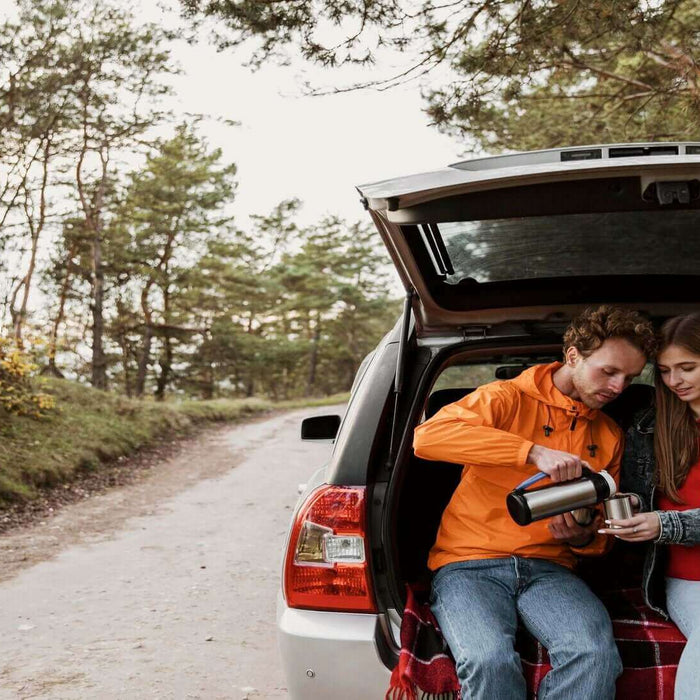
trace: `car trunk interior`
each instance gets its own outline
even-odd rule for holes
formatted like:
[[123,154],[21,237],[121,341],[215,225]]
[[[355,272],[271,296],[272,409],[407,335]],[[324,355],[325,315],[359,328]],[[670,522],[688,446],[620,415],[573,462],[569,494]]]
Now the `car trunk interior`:
[[[412,428],[406,434],[406,444],[393,473],[387,502],[389,529],[392,545],[389,578],[393,601],[387,606],[403,611],[406,584],[429,583],[431,576],[426,564],[428,553],[434,542],[442,513],[461,477],[462,465],[426,460],[416,457],[409,444]],[[484,348],[474,351],[457,350],[450,356],[436,359],[426,372],[421,389],[417,392],[410,422],[414,426],[432,416],[443,406],[459,399],[486,382],[513,378],[532,365],[551,362],[561,358],[561,345],[548,343],[537,345],[531,340],[529,344]],[[651,371],[648,366],[642,376],[604,409],[624,430],[628,427],[635,412],[649,404],[653,395]]]

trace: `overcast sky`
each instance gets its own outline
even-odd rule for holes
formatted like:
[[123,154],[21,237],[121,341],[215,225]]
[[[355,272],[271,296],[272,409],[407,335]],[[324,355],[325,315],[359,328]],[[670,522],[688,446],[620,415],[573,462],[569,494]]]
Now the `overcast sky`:
[[[282,199],[299,198],[305,205],[296,220],[307,226],[328,214],[338,215],[350,221],[369,221],[354,186],[393,177],[440,168],[460,159],[465,148],[432,128],[422,110],[421,90],[416,83],[382,92],[369,89],[319,97],[303,96],[301,87],[305,81],[324,86],[346,86],[378,75],[389,76],[403,64],[404,57],[388,54],[369,74],[366,69],[353,69],[342,73],[315,68],[299,59],[294,66],[281,66],[271,63],[254,73],[243,65],[249,56],[248,51],[219,51],[206,38],[194,45],[181,40],[172,45],[172,54],[184,72],[173,79],[174,95],[171,106],[177,114],[198,113],[212,116],[200,128],[212,146],[222,147],[226,161],[238,165],[238,190],[233,212],[242,227],[250,214],[268,214]],[[138,5],[137,18],[144,21],[154,21],[172,28],[187,27],[179,17],[179,0],[115,0],[131,7]],[[0,15],[17,15],[14,0],[0,0]],[[240,126],[225,126],[220,120],[235,120]],[[43,246],[41,257],[50,249]]]
[[[233,128],[209,122],[205,130],[212,143],[223,147],[227,159],[237,164],[239,185],[236,213],[244,215],[268,212],[284,198],[298,197],[304,202],[303,219],[307,224],[330,212],[354,220],[366,217],[354,186],[395,176],[439,168],[459,159],[460,147],[429,124],[421,109],[421,99],[417,84],[383,92],[365,90],[320,97],[301,96],[302,78],[311,79],[317,84],[331,84],[337,74],[300,64],[294,67],[282,67],[271,64],[254,73],[242,66],[247,54],[230,50],[220,53],[206,41],[192,47],[184,42],[175,45],[174,54],[185,72],[175,82],[178,110],[204,113],[240,122],[241,126]],[[161,9],[157,0],[144,0],[141,17],[171,23],[177,15],[177,0],[167,0],[168,11]],[[343,75],[343,84],[368,78],[366,71]]]

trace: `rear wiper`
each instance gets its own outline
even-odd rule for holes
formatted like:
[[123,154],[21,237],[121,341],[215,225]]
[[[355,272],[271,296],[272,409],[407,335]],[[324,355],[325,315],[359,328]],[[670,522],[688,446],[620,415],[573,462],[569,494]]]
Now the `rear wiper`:
[[443,240],[438,228],[437,224],[422,224],[420,228],[423,238],[429,249],[437,271],[441,276],[450,275],[454,275],[455,272],[453,267]]

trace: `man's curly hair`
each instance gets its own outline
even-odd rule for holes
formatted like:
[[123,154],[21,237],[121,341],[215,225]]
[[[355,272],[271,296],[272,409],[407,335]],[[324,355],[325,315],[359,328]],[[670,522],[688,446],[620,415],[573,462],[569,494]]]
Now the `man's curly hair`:
[[572,345],[585,357],[589,356],[602,345],[605,340],[612,338],[623,338],[643,353],[648,360],[652,360],[656,354],[657,346],[656,336],[651,323],[640,314],[635,311],[611,305],[603,305],[596,308],[588,308],[571,322],[563,337],[564,354]]

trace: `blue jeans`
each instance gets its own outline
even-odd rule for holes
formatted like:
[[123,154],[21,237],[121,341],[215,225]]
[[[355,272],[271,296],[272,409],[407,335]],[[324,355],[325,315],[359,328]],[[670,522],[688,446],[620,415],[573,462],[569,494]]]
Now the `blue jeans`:
[[439,569],[432,580],[431,608],[455,659],[463,699],[496,700],[521,700],[526,698],[526,687],[519,656],[513,647],[519,615],[526,627],[548,650],[552,668],[540,684],[538,700],[605,700],[614,698],[616,679],[623,670],[613,635],[611,621],[603,605],[580,578],[564,567],[546,560],[512,557],[451,563]]
[[687,639],[687,643],[682,654],[678,668],[675,685],[675,700],[692,700],[698,698],[700,691],[700,581],[696,581],[666,577],[666,585],[667,607],[670,616]]

